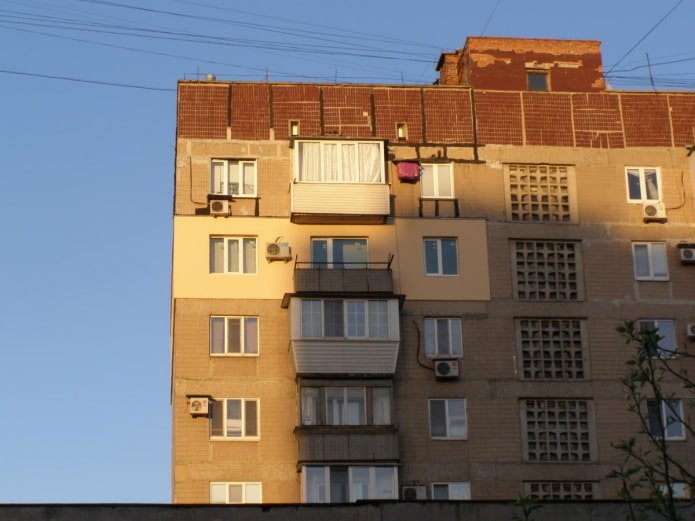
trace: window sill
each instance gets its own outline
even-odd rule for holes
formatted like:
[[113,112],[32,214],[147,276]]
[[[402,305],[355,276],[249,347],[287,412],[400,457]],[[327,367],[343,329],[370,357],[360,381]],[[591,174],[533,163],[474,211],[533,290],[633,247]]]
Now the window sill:
[[210,441],[213,442],[217,441],[222,442],[256,442],[260,441],[260,437],[210,437]]

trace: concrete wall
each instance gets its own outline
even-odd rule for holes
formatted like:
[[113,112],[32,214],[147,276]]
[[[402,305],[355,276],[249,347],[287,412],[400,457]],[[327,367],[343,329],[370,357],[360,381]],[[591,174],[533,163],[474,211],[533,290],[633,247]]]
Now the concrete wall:
[[[238,521],[323,521],[327,519],[334,521],[421,521],[426,520],[449,521],[510,521],[514,514],[520,515],[521,511],[510,503],[476,502],[371,502],[357,505],[258,505],[230,506],[146,505],[0,505],[0,519],[5,521],[218,521],[231,519]],[[532,514],[533,521],[614,521],[625,518],[626,505],[619,502],[568,502],[548,503]],[[655,521],[662,518],[655,513],[645,513],[644,521]],[[687,512],[695,510],[691,506]]]

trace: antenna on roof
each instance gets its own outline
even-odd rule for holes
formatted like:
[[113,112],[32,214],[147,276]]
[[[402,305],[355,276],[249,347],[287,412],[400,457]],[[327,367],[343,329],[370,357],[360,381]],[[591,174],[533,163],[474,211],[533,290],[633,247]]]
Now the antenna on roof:
[[650,82],[654,91],[656,92],[656,88],[654,82],[651,66],[648,53],[645,53],[646,57],[647,65],[649,73]]

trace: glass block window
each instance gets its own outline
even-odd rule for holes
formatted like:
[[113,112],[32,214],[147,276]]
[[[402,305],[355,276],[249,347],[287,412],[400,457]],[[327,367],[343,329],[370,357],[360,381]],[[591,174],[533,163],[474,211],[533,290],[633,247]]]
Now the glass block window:
[[578,319],[528,319],[516,319],[516,342],[521,363],[520,373],[523,379],[549,380],[570,379],[585,379],[584,346],[584,330],[582,321]]
[[583,298],[580,281],[580,252],[579,243],[575,242],[555,241],[532,241],[520,240],[511,242],[511,252],[516,299],[529,300],[578,300]]
[[589,500],[596,499],[597,494],[596,489],[598,484],[594,482],[524,482],[524,495],[539,500]]
[[590,402],[586,400],[558,399],[526,399],[521,402],[522,424],[525,446],[525,460],[531,462],[588,462],[592,460],[592,443],[590,415]]
[[576,222],[575,197],[573,193],[573,167],[558,165],[506,165],[506,172],[507,178],[506,189],[508,201],[507,210],[507,216],[510,221],[566,223]]

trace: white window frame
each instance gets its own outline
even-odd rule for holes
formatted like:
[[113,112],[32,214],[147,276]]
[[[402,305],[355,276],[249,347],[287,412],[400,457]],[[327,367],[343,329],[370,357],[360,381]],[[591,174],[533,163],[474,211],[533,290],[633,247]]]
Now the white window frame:
[[[385,184],[384,142],[380,141],[359,140],[351,141],[329,140],[307,140],[295,142],[295,167],[294,178],[295,182],[325,183]],[[331,156],[327,151],[328,147],[336,146],[334,178],[329,178],[331,171],[326,165],[327,159]],[[372,164],[368,165],[375,169],[372,173],[372,180],[363,178],[368,175],[364,169],[365,163],[359,160],[372,159]],[[367,158],[362,151],[365,146],[371,148],[376,146],[377,157]],[[358,179],[350,178],[348,173],[349,161],[354,165]],[[304,150],[312,145],[317,147],[317,154],[313,157],[309,157],[309,152],[305,154]],[[318,164],[313,167],[310,173],[304,166],[304,161]],[[353,146],[350,154],[344,152],[347,148]]]
[[[225,274],[248,275],[254,275],[258,273],[258,242],[256,237],[233,237],[211,236],[209,244],[209,269],[211,274]],[[230,243],[238,243],[238,252],[236,261],[238,268],[237,270],[230,269]],[[216,268],[217,262],[215,244],[219,244],[222,240],[222,270]],[[253,250],[247,259],[246,250],[247,246]],[[247,260],[251,260],[253,266],[247,266]]]
[[[647,426],[650,434],[656,438],[674,441],[681,441],[686,439],[686,429],[684,424],[684,420],[682,400],[678,399],[669,399],[661,400],[649,399],[647,402]],[[652,416],[656,411],[660,415],[663,431],[662,433],[659,424],[653,425],[651,422]],[[673,431],[678,428],[678,432]]]
[[[347,338],[362,339],[390,339],[389,310],[388,300],[382,299],[302,299],[301,306],[300,330],[302,338],[339,339]],[[342,302],[342,335],[326,336],[327,316],[325,302]],[[356,314],[349,311],[350,303],[363,303],[362,315],[364,319],[360,324],[354,324],[364,330],[364,334],[358,334],[352,331],[350,317]],[[316,327],[319,324],[311,324],[305,321],[311,314],[316,320],[320,320],[321,334],[307,334],[309,329],[312,325]],[[382,318],[372,324],[370,318],[370,307],[377,307],[377,303],[383,303],[378,305],[381,309],[375,309],[374,313]],[[375,327],[380,330],[385,327],[385,334],[379,334],[372,336],[372,331]],[[305,304],[313,309],[306,309],[307,314],[305,314]],[[321,303],[317,311],[315,303]],[[314,303],[310,307],[308,303]]]
[[[345,466],[341,465],[323,466],[307,465],[302,468],[302,501],[305,503],[331,503],[330,493],[331,489],[330,472],[331,468],[347,469],[348,473],[347,482],[349,502],[354,502],[364,499],[398,499],[398,470],[396,466],[386,465],[362,466],[364,465]],[[392,474],[391,479],[391,494],[387,497],[383,494],[380,495],[377,490],[376,470],[377,468],[390,470]],[[358,492],[357,487],[358,483],[355,482],[355,473],[359,470],[364,470],[365,468],[368,472],[368,489],[366,497],[362,497]],[[316,470],[315,475],[320,477],[322,472],[324,477],[322,477],[315,492],[318,497],[314,498],[316,500],[310,501],[308,474],[311,469]]]
[[646,332],[651,331],[655,331],[659,338],[656,356],[660,358],[672,358],[677,356],[677,348],[678,346],[676,336],[675,321],[671,320],[641,319],[637,321],[640,331]]
[[[257,164],[255,160],[230,159],[211,159],[210,186],[210,194],[217,194],[234,196],[240,198],[248,197],[251,198],[257,196]],[[234,168],[236,168],[237,182],[233,183],[230,177]],[[220,175],[216,177],[215,172],[216,166],[221,169]],[[243,193],[239,188],[243,187]]]
[[[470,487],[470,482],[433,482],[431,485],[431,498],[434,500],[447,500],[451,501],[456,500],[471,500]],[[446,491],[446,498],[436,498],[436,491],[437,489]]]
[[[428,400],[428,409],[430,436],[431,439],[448,440],[463,440],[467,439],[467,427],[468,423],[467,414],[467,404],[465,399],[452,399],[434,398]],[[436,402],[444,402],[444,425],[446,432],[442,435],[433,433],[433,426],[434,428],[432,406]],[[455,419],[450,411],[450,405],[454,405],[452,404],[457,403],[463,406],[463,415],[462,420],[459,417],[458,421],[463,421],[462,433],[452,433]]]
[[[648,202],[658,202],[662,200],[662,188],[660,167],[633,167],[629,166],[625,168],[625,177],[627,202],[637,204]],[[652,179],[656,179],[656,185],[657,198],[648,197],[649,190],[647,186],[649,182],[646,178],[653,175]],[[631,197],[631,175],[633,179],[636,175],[639,185],[639,197]],[[652,187],[651,191],[655,190]]]
[[[313,237],[311,240],[311,249],[312,265],[314,268],[333,269],[337,268],[342,269],[363,269],[367,267],[368,259],[368,240],[364,237]],[[334,261],[335,251],[334,247],[337,241],[364,241],[365,258],[364,261],[358,261],[354,264],[344,259],[341,261]],[[327,259],[326,262],[314,260],[315,245],[321,242],[326,242],[326,255]]]
[[[462,336],[461,319],[457,317],[428,317],[424,319],[424,330],[425,352],[426,356],[431,358],[444,357],[462,357]],[[446,323],[448,338],[446,342],[445,350],[439,351],[440,346],[439,335],[440,331],[438,325],[441,323]]]
[[[209,417],[210,421],[210,439],[215,440],[247,440],[256,441],[260,439],[260,400],[257,398],[224,398],[212,400],[210,413]],[[240,435],[229,435],[230,421],[228,417],[228,408],[231,402],[239,402],[241,417],[238,421],[239,427]],[[222,403],[221,411],[222,415],[221,426],[223,434],[213,434],[214,410],[220,410],[216,404]],[[254,425],[255,434],[248,432],[249,428],[249,421],[247,417],[247,404],[255,402],[255,427]]]
[[[421,177],[420,181],[421,191],[421,197],[424,199],[452,199],[455,197],[453,172],[453,165],[450,163],[421,163]],[[441,186],[442,176],[448,180],[448,186]],[[424,193],[431,188],[431,193]],[[448,190],[449,194],[445,194]],[[447,172],[442,171],[447,170]]]
[[[632,245],[634,278],[637,280],[644,280],[665,281],[669,280],[667,246],[665,242],[633,242]],[[639,261],[642,261],[648,269],[648,273],[638,273]],[[646,251],[646,255],[639,253],[641,251]]]
[[[260,343],[259,334],[259,318],[256,316],[220,316],[214,315],[210,317],[210,356],[258,356]],[[238,329],[239,335],[235,335],[234,339],[239,348],[239,352],[231,351],[234,347],[230,345],[231,329],[231,322],[239,321]],[[215,324],[220,324],[222,337],[216,342],[215,329]],[[215,352],[216,343],[221,343],[222,352]],[[252,341],[253,336],[250,332],[255,327],[255,342]]]
[[[454,237],[446,237],[442,238],[423,238],[423,259],[425,276],[441,276],[446,277],[459,275],[458,262],[458,239]],[[455,272],[445,273],[444,255],[445,255],[452,250],[443,248],[443,241],[449,241],[453,242],[455,255],[454,263],[455,265]],[[428,245],[435,245],[436,258],[437,264],[436,269],[428,271],[427,252],[428,254]]]
[[[258,482],[210,482],[210,504],[253,504],[262,503],[262,483]],[[229,497],[229,491],[230,487],[238,487],[241,489],[242,497],[242,501],[231,501]],[[213,488],[225,486],[224,496],[225,494],[225,501],[213,501],[214,492]],[[257,488],[257,498],[249,497],[253,495],[250,489],[254,489]]]

